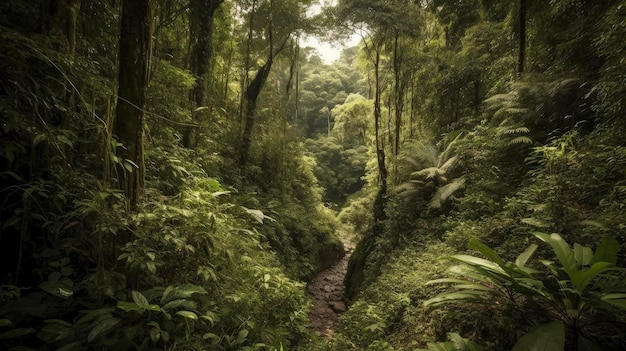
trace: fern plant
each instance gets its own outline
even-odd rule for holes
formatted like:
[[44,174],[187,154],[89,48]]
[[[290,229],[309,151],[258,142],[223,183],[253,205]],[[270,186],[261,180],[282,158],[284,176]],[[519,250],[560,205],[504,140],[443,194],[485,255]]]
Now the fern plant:
[[451,284],[454,288],[426,301],[425,306],[438,306],[444,304],[465,302],[487,304],[503,300],[510,301],[519,311],[535,313],[537,317],[549,315],[551,322],[536,327],[520,339],[513,350],[528,350],[539,345],[547,345],[545,350],[563,350],[566,344],[575,346],[580,350],[595,350],[601,348],[592,338],[598,336],[592,325],[601,322],[615,322],[626,313],[626,284],[623,279],[624,269],[616,267],[619,244],[614,238],[606,237],[598,244],[595,254],[591,248],[576,244],[572,248],[560,235],[534,232],[534,236],[550,246],[556,257],[557,261],[539,260],[547,270],[540,270],[526,265],[538,248],[537,244],[532,244],[518,256],[515,262],[506,262],[491,248],[475,239],[470,240],[469,248],[476,250],[487,258],[481,258],[469,255],[453,255],[445,258],[461,264],[451,267],[450,272],[457,277],[433,280],[427,284]]
[[401,163],[400,169],[406,173],[410,172],[408,176],[410,179],[396,187],[396,191],[407,196],[419,196],[425,193],[430,198],[428,207],[435,209],[441,208],[445,202],[451,198],[453,194],[464,187],[465,183],[465,177],[458,177],[453,179],[449,179],[450,174],[458,162],[459,156],[449,156],[453,144],[460,138],[460,134],[449,144],[444,151],[439,152],[436,147],[432,145],[428,145],[415,141],[405,146],[404,151],[400,157]]

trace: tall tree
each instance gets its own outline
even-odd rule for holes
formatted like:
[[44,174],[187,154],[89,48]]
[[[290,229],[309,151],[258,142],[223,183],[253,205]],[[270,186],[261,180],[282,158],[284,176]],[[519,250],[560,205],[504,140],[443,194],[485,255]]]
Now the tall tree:
[[521,75],[524,71],[525,62],[526,46],[526,19],[527,7],[526,0],[519,0],[519,12],[518,16],[519,24],[519,35],[518,68],[517,72]]
[[123,0],[122,5],[121,30],[119,44],[119,73],[118,102],[116,110],[115,131],[119,141],[124,145],[119,151],[123,164],[119,171],[119,185],[126,195],[130,208],[135,207],[142,190],[145,172],[144,165],[143,135],[144,113],[150,54],[152,27],[152,16],[150,0]]
[[[195,108],[205,106],[206,102],[206,81],[211,67],[211,63],[213,59],[213,37],[215,13],[224,0],[190,0],[189,6],[190,42],[190,56],[189,67],[191,74],[195,77],[195,82],[190,93],[190,100]],[[195,129],[192,127],[188,127],[183,136],[183,144],[187,147],[193,147],[195,144]]]
[[190,69],[196,80],[190,97],[197,107],[205,105],[205,82],[213,57],[213,47],[212,43],[213,27],[215,12],[225,0],[190,0],[190,34],[191,38],[190,42],[191,46]]
[[255,17],[257,11],[261,14],[260,18],[266,18],[267,22],[261,23],[249,22],[251,34],[252,28],[258,24],[262,27],[257,29],[257,33],[267,45],[264,49],[266,58],[246,87],[242,97],[245,101],[244,106],[244,129],[242,134],[239,161],[240,169],[245,169],[249,160],[253,132],[258,98],[269,76],[275,57],[284,50],[295,32],[304,28],[306,24],[304,10],[308,2],[298,2],[291,0],[285,0],[280,1],[270,0],[261,4],[250,14],[250,18]]

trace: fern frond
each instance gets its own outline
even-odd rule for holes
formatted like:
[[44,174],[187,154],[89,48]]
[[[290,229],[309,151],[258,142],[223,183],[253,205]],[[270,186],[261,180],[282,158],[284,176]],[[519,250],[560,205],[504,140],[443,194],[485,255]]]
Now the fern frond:
[[490,97],[483,102],[498,109],[504,107],[508,107],[512,106],[518,102],[518,97],[514,94],[507,93],[505,94],[497,94]]
[[443,203],[444,203],[457,191],[463,188],[465,183],[465,178],[461,177],[456,178],[449,183],[441,187],[439,187],[433,196],[429,204],[429,207],[437,209],[442,207]]
[[397,186],[394,190],[398,193],[407,193],[407,194],[416,192],[423,187],[424,187],[425,183],[423,181],[417,180],[411,180]]
[[438,177],[441,177],[445,175],[445,171],[437,167],[430,167],[417,171],[411,173],[411,177],[421,178],[426,179],[434,179]]
[[455,144],[463,137],[465,133],[461,131],[454,137],[454,139],[446,145],[445,149],[441,152],[437,158],[437,164],[439,165],[443,163],[442,161],[449,157],[448,156],[448,155],[452,150]]
[[527,144],[533,144],[532,139],[526,136],[519,136],[507,142],[507,145]]
[[519,134],[530,133],[530,130],[526,127],[521,126],[523,127],[512,128],[504,130],[503,134]]
[[451,169],[458,163],[459,157],[457,156],[453,156],[444,163],[440,168],[443,172],[447,172]]

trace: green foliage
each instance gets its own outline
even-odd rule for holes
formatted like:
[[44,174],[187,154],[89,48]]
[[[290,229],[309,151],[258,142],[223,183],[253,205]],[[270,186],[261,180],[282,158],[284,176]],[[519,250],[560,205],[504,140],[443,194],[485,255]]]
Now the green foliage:
[[[93,250],[81,253],[99,262],[94,272],[84,272],[74,257],[79,252],[71,246],[63,246],[64,252],[49,249],[40,255],[49,268],[39,270],[45,278],[36,290],[14,295],[7,289],[0,307],[0,313],[8,319],[3,346],[14,346],[18,340],[50,349],[66,345],[77,347],[136,349],[156,349],[175,346],[201,350],[208,344],[217,349],[248,346],[258,348],[286,348],[307,333],[306,318],[307,301],[302,284],[293,281],[284,275],[275,256],[263,249],[263,240],[257,231],[239,227],[245,223],[254,223],[257,219],[250,216],[251,210],[222,200],[227,194],[216,180],[191,177],[177,196],[169,199],[160,194],[144,204],[141,211],[126,221],[126,226],[115,225],[119,218],[106,216],[104,203],[111,200],[107,195],[94,198],[95,208],[87,202],[79,202],[73,215],[96,216],[101,224],[93,229],[97,239]],[[131,239],[119,248],[118,264],[112,261],[105,243],[123,236],[129,228],[134,228]],[[41,323],[41,327],[29,328],[33,323],[33,318]]]
[[333,134],[337,136],[342,145],[346,148],[354,148],[359,145],[365,145],[369,144],[372,135],[371,116],[373,112],[373,101],[369,100],[358,94],[350,94],[342,103],[335,106],[331,112],[334,119]]
[[443,304],[467,302],[489,304],[499,300],[511,303],[521,312],[533,312],[538,314],[530,317],[532,321],[544,316],[546,310],[553,322],[539,327],[520,339],[515,349],[532,349],[540,345],[552,345],[549,350],[562,350],[566,342],[565,329],[569,337],[568,344],[585,342],[593,345],[592,339],[602,339],[607,331],[598,330],[592,326],[599,321],[610,324],[624,319],[623,294],[619,293],[625,289],[622,278],[625,272],[623,268],[616,268],[618,244],[614,238],[606,237],[598,245],[594,253],[591,248],[576,243],[572,249],[560,235],[535,232],[535,236],[550,245],[558,262],[540,260],[547,270],[543,272],[526,265],[538,247],[535,243],[531,245],[516,258],[515,262],[506,262],[493,250],[478,240],[470,241],[469,247],[481,253],[486,259],[465,255],[454,255],[446,258],[462,264],[450,268],[450,272],[462,278],[444,278],[431,281],[428,284],[452,284],[455,289],[441,294],[424,302],[425,306],[439,306]]
[[448,339],[449,341],[436,344],[432,343],[428,343],[428,349],[419,349],[419,351],[480,351],[483,349],[481,347],[469,340],[462,338],[459,334],[455,333],[448,333]]
[[[370,256],[365,266],[365,276],[369,279],[374,279],[372,273],[380,265],[380,273],[376,276],[374,284],[370,281],[358,295],[358,299],[341,318],[339,331],[355,345],[354,349],[370,349],[374,343],[388,342],[391,346],[400,347],[404,345],[424,345],[432,340],[429,335],[431,326],[434,322],[420,302],[435,295],[435,291],[425,285],[427,281],[444,272],[445,267],[436,263],[441,252],[453,252],[450,248],[441,243],[430,242],[423,246],[415,243],[391,249],[379,240],[376,244],[377,254]],[[440,323],[440,317],[434,317]],[[364,330],[368,332],[355,332]],[[384,257],[380,256],[384,251]]]
[[343,207],[348,197],[363,187],[364,183],[362,178],[365,174],[365,168],[370,156],[366,146],[349,147],[339,142],[334,138],[319,137],[318,139],[306,139],[304,146],[309,154],[315,158],[316,162],[314,170],[314,174],[320,185],[324,190],[323,200],[332,206]]
[[453,156],[449,157],[450,150],[460,135],[456,139],[449,144],[443,152],[439,153],[433,145],[425,145],[416,141],[406,145],[400,158],[401,162],[400,170],[412,172],[408,175],[411,179],[397,186],[396,191],[408,197],[412,197],[419,196],[423,198],[429,198],[428,208],[435,209],[440,209],[446,201],[450,199],[453,194],[464,187],[465,181],[464,177],[458,177],[451,180],[447,179],[458,162],[458,156]]

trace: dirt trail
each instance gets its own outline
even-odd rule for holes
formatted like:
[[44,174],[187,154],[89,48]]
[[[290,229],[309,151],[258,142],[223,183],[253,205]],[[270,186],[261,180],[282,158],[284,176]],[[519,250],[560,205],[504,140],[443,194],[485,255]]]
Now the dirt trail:
[[313,297],[313,306],[309,314],[309,318],[311,327],[316,334],[320,336],[332,337],[340,314],[346,311],[346,306],[343,300],[345,287],[343,282],[345,277],[350,256],[354,250],[355,244],[347,237],[342,234],[342,239],[344,246],[345,254],[339,263],[319,273],[307,286],[307,292]]

